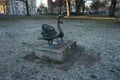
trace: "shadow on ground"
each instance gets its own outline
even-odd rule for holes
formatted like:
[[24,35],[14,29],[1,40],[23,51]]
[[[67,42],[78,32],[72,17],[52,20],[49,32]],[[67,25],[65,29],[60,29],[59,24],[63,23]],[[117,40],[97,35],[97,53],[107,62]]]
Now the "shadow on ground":
[[76,63],[78,61],[80,65],[86,67],[86,68],[91,66],[95,64],[95,63],[100,61],[100,55],[99,54],[97,55],[91,55],[86,53],[85,55],[85,48],[81,46],[77,46],[77,48],[72,52],[70,53],[73,53],[69,55],[66,60],[62,63],[54,61],[52,61],[49,59],[42,59],[36,56],[34,52],[32,52],[32,54],[27,55],[24,57],[22,57],[26,60],[39,64],[39,63],[43,65],[49,66],[50,67],[54,67],[61,70],[66,71],[67,71],[71,68],[72,64],[73,66],[75,62]]

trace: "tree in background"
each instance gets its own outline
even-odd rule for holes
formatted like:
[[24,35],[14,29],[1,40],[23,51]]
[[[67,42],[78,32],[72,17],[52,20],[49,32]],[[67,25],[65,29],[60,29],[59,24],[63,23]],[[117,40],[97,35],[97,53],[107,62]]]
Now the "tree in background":
[[114,17],[115,15],[116,3],[117,0],[111,0],[111,3],[109,12],[109,16]]
[[59,14],[61,14],[62,7],[61,9],[62,5],[62,0],[59,0],[59,5],[60,11],[59,9]]
[[63,12],[66,4],[66,0],[59,0],[51,1],[53,0],[48,0],[48,9],[50,14],[55,14],[53,13],[57,14],[55,13],[60,14],[62,14],[62,10]]
[[56,6],[58,9],[58,14],[62,14],[62,10],[64,10],[62,8],[64,7],[66,3],[65,2],[67,1],[63,0],[57,0],[54,2],[52,2],[53,4],[54,9]]
[[80,0],[75,0],[76,8],[76,15],[80,14],[79,13],[80,7],[79,2],[80,4]]
[[53,5],[52,0],[48,0],[48,10],[49,14],[52,14],[53,12]]
[[82,13],[84,13],[85,7],[85,1],[83,0],[75,0],[76,8],[76,15],[78,15],[82,10]]
[[59,0],[59,14],[62,14],[62,8],[65,7],[66,1],[64,0]]
[[100,8],[105,7],[105,6],[104,2],[100,2],[99,0],[95,1],[94,1],[90,7],[91,7],[91,9],[95,10],[97,12]]
[[37,8],[37,14],[46,14],[48,12],[47,7],[44,7],[46,6],[42,3],[40,3],[40,4]]
[[85,9],[85,2],[86,1],[82,0],[81,5],[82,13],[84,13]]
[[24,2],[26,6],[27,17],[28,16],[30,16],[29,9],[29,7],[28,0],[18,0]]
[[70,1],[72,0],[66,0],[66,4],[67,16],[70,16]]

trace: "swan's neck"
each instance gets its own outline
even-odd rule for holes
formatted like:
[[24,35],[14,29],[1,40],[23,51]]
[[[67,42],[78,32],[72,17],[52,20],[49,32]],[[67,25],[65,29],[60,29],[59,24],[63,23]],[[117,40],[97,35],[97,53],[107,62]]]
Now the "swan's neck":
[[57,25],[58,31],[61,32],[62,30],[60,26],[60,20],[58,20]]

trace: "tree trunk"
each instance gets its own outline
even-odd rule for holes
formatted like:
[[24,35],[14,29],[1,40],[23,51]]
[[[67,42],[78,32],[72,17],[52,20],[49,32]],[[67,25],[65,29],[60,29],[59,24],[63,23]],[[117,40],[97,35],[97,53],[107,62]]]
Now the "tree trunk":
[[59,10],[59,14],[61,14],[62,8],[62,0],[60,0]]
[[67,16],[70,16],[70,4],[69,0],[66,0],[66,4]]
[[75,0],[76,8],[76,15],[79,15],[80,7],[79,0]]
[[26,0],[25,5],[26,3],[26,6],[27,16],[30,16],[29,9],[29,7],[28,0]]
[[24,2],[26,7],[27,16],[30,16],[29,9],[29,7],[28,0],[18,0]]
[[75,0],[76,8],[76,15],[78,15],[78,6],[77,3],[78,5],[78,0]]
[[84,13],[85,9],[85,1],[83,0],[82,3],[82,13]]
[[116,2],[116,0],[111,0],[111,3],[109,12],[109,16],[114,17],[115,15]]

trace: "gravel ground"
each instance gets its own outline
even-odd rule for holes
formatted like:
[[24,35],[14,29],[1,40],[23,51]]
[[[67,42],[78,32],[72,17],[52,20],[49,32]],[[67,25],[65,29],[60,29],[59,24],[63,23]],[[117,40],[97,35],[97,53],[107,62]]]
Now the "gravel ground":
[[120,24],[117,24],[115,20],[94,20],[74,19],[64,19],[64,25],[61,25],[65,33],[65,35],[64,39],[70,40],[74,40],[78,43],[76,44],[80,47],[77,50],[78,56],[75,52],[73,57],[69,58],[69,60],[62,64],[58,64],[47,62],[45,62],[42,60],[32,56],[32,58],[28,59],[24,56],[34,54],[34,47],[46,43],[46,41],[41,41],[37,38],[41,36],[41,27],[42,23],[46,23],[52,25],[56,28],[56,19],[52,18],[39,19],[39,18],[35,19],[29,18],[31,19],[1,19],[0,22],[0,80],[120,80]]

